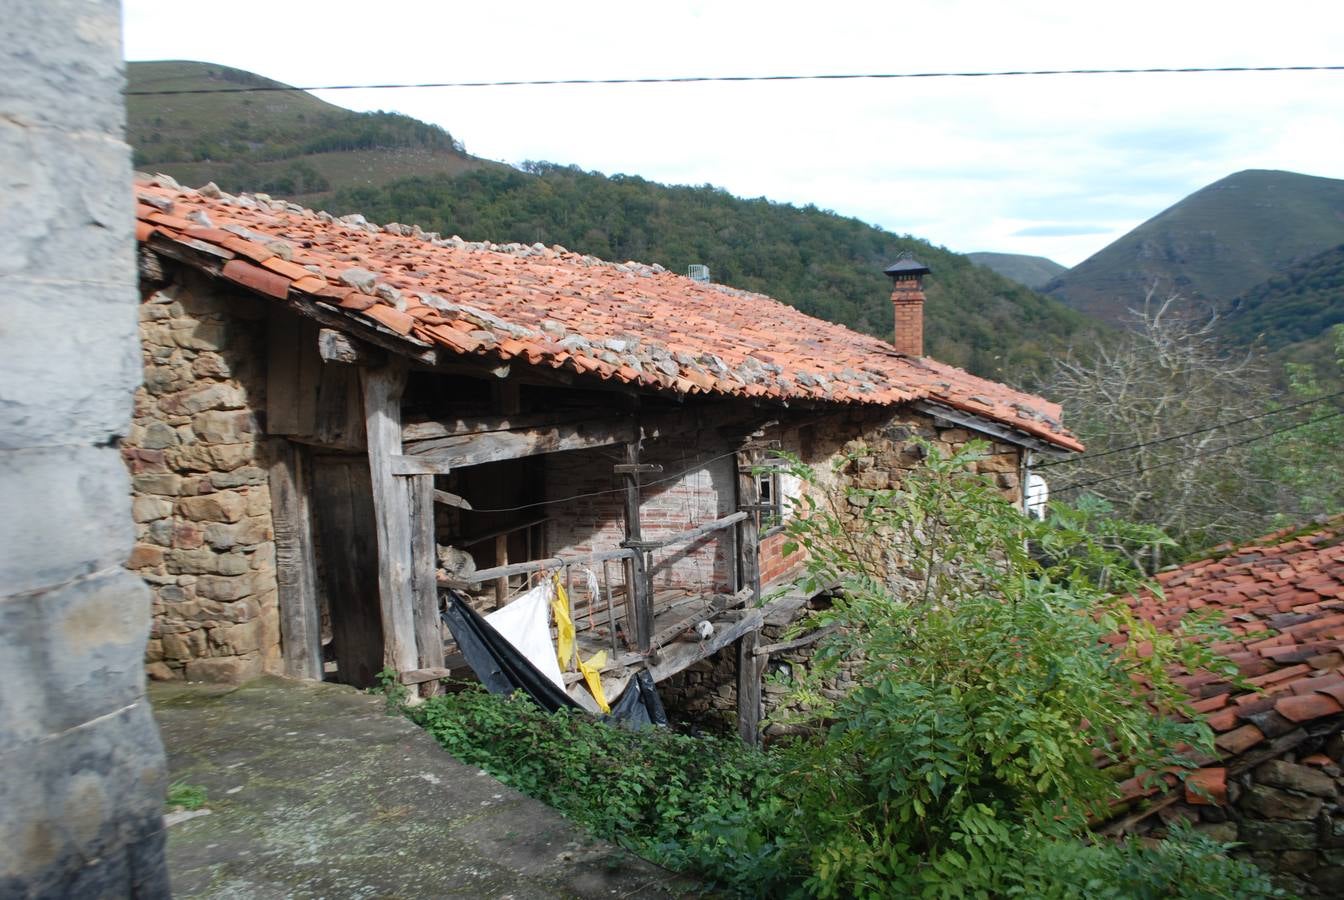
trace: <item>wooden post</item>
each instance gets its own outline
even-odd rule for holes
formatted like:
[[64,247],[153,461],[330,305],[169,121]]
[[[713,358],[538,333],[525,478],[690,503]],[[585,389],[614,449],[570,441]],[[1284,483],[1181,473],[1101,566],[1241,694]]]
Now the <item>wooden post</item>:
[[276,439],[272,441],[274,460],[269,471],[269,487],[271,496],[282,645],[285,673],[292,678],[319,680],[323,679],[323,660],[321,644],[321,624],[317,598],[313,535],[303,452],[288,440]]
[[412,581],[414,566],[412,557],[411,508],[407,479],[393,475],[390,459],[402,453],[400,399],[406,383],[407,371],[404,359],[396,359],[380,369],[360,369],[379,560],[378,571],[380,613],[384,632],[384,665],[400,673],[418,668]]
[[759,525],[760,517],[758,484],[753,470],[757,462],[757,452],[753,450],[740,450],[736,455],[738,475],[738,508],[747,512],[749,516],[738,525],[736,546],[738,559],[739,583],[742,589],[752,588],[752,605],[759,605],[761,590],[759,563]]
[[[495,537],[495,567],[505,566],[509,564],[508,551],[508,532],[502,532]],[[506,604],[509,593],[509,580],[507,576],[503,576],[496,579],[494,584],[496,609],[502,608]]]
[[[434,495],[434,475],[420,475],[404,479],[408,486],[411,511],[412,588],[415,637],[419,669],[444,668],[444,643],[440,624],[437,586]],[[430,680],[421,685],[421,696],[432,697],[439,692],[438,680]]]
[[634,626],[636,649],[645,654],[651,649],[652,625],[651,594],[645,562],[645,554],[637,545],[642,539],[640,519],[639,458],[638,440],[625,444],[625,464],[633,468],[623,475],[625,483],[625,505],[626,541],[635,545],[636,549],[629,568],[630,579],[627,585],[627,609]]
[[762,710],[762,679],[768,658],[764,656],[758,656],[755,651],[759,644],[759,630],[752,630],[737,640],[737,709],[739,734],[744,743],[753,746],[758,746],[760,741],[759,726]]

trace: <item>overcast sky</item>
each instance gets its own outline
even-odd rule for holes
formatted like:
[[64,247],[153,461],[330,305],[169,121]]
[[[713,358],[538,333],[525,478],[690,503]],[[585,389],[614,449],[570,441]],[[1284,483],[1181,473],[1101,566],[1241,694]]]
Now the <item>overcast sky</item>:
[[[629,86],[588,86],[326,92],[320,97],[351,109],[391,109],[442,125],[477,155],[506,161],[545,160],[672,183],[715,184],[737,195],[816,205],[962,251],[987,250],[1043,255],[1070,266],[1194,190],[1243,168],[1273,168],[1344,179],[1344,72],[1322,73],[1155,75]],[[1063,2],[948,0],[898,3],[795,2],[363,2],[288,0],[232,0],[227,4],[123,0],[127,59],[195,59],[225,64],[298,85],[479,80],[1115,67],[1344,64],[1344,15],[1337,0]]]

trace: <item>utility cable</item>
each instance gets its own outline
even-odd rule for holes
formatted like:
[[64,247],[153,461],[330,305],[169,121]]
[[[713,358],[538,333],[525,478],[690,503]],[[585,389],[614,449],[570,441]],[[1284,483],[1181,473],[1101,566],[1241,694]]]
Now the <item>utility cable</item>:
[[125,91],[124,96],[165,96],[218,93],[225,94],[301,91],[378,90],[620,85],[875,80],[951,78],[981,78],[1078,75],[1205,74],[1221,73],[1318,72],[1344,71],[1344,65],[1296,65],[1290,66],[1158,67],[1140,68],[1099,68],[881,73],[793,74],[767,75],[643,77],[639,78],[589,78],[370,84],[343,84],[296,87],[284,85]]
[[1170,466],[1207,455],[1215,455],[1231,449],[1314,424],[1344,416],[1344,411],[1340,411],[1272,431],[1203,451],[1196,452],[1189,455],[1124,472],[1082,482],[1073,483],[1052,490],[1052,494],[1064,493]]
[[1033,471],[1060,465],[1078,463],[1108,456],[1119,453],[1170,442],[1181,438],[1216,430],[1278,414],[1344,396],[1344,390],[1335,393],[1303,401],[1276,409],[1217,424],[1211,425],[1145,442],[1125,446],[1091,454],[1087,454],[1040,464],[1031,467]]

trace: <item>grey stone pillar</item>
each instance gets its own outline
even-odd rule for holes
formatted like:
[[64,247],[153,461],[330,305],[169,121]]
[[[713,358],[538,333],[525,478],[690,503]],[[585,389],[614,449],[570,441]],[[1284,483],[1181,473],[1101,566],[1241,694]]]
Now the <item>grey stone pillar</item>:
[[124,139],[119,4],[114,0],[6,0],[0,20],[0,897],[166,897],[162,820],[164,753],[146,700],[142,660],[150,619],[146,585],[121,568],[133,541],[128,478],[115,441],[128,428],[133,390],[140,378],[129,151]]

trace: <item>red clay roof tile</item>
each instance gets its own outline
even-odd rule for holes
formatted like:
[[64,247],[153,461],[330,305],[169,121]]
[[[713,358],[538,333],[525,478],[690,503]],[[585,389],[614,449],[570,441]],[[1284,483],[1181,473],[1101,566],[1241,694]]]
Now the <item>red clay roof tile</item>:
[[[572,370],[678,392],[701,391],[773,399],[886,405],[921,400],[975,413],[1065,449],[1080,450],[1083,446],[1062,426],[1060,406],[933,360],[903,356],[886,342],[804,314],[766,296],[717,285],[697,283],[656,266],[611,263],[553,248],[499,245],[387,233],[365,223],[332,221],[281,202],[245,196],[208,198],[193,190],[151,182],[136,184],[138,239],[148,240],[147,222],[178,228],[286,276],[286,287],[325,301],[341,297],[340,272],[361,267],[390,286],[420,295],[420,301],[450,319],[461,319],[494,338],[460,341],[433,330],[436,342],[455,353],[494,352],[505,359],[520,354],[531,364],[557,365],[566,360]],[[340,301],[342,308],[375,316],[405,335],[412,329],[398,311],[372,313],[362,302]],[[262,243],[274,237],[295,247],[293,261],[282,259]],[[278,296],[278,284],[235,267],[271,295]],[[191,212],[204,212],[217,227],[201,229],[187,219]],[[305,265],[319,266],[328,285],[320,285]]]
[[1194,805],[1225,805],[1228,799],[1227,782],[1227,769],[1222,767],[1201,768],[1189,773],[1185,780],[1185,793],[1186,801]]
[[288,297],[290,280],[279,274],[260,267],[241,259],[235,259],[227,261],[222,271],[222,277],[266,295],[281,299]]
[[1322,693],[1285,696],[1276,702],[1275,709],[1279,714],[1293,722],[1304,722],[1341,712],[1344,708],[1333,698]]

